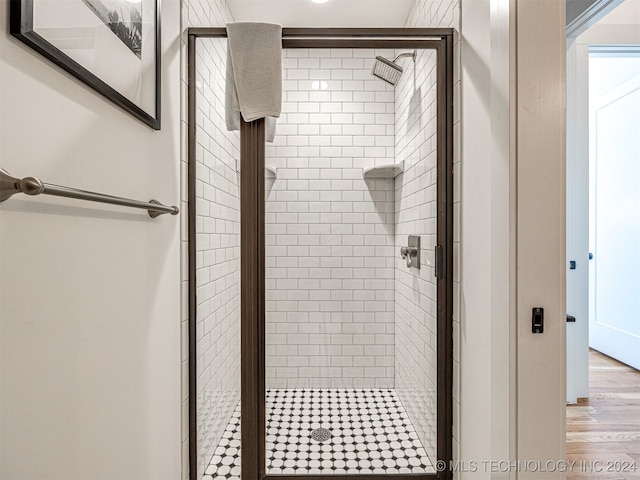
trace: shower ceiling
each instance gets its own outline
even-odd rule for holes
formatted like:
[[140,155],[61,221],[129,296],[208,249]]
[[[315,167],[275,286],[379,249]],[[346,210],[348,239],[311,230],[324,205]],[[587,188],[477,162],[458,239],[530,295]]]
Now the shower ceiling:
[[316,4],[308,0],[228,0],[228,4],[235,21],[260,21],[278,23],[286,27],[400,27],[404,26],[414,0],[332,0],[324,4]]

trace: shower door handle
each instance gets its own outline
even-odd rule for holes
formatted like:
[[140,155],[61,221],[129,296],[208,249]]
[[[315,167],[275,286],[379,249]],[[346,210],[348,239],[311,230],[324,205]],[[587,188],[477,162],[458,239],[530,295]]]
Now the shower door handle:
[[444,264],[443,247],[440,245],[435,245],[435,277],[439,280],[444,278]]

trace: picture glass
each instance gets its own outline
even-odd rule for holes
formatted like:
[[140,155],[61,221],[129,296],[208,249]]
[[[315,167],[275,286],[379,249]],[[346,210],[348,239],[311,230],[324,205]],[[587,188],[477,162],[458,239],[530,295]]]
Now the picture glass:
[[152,116],[156,116],[156,33],[156,8],[154,0],[33,0],[33,30],[48,42],[108,85],[134,104]]

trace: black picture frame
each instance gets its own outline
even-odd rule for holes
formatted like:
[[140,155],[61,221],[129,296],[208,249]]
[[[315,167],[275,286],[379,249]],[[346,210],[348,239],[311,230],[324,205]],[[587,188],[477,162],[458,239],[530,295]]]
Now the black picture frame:
[[106,98],[120,107],[155,130],[161,130],[161,11],[160,0],[147,0],[153,2],[154,9],[152,37],[155,41],[154,50],[150,55],[154,63],[152,71],[156,76],[151,83],[155,86],[155,101],[150,101],[151,108],[147,107],[147,111],[122,93],[92,72],[88,68],[72,58],[47,40],[34,27],[34,5],[41,0],[10,0],[10,34],[15,37],[76,78],[89,86]]

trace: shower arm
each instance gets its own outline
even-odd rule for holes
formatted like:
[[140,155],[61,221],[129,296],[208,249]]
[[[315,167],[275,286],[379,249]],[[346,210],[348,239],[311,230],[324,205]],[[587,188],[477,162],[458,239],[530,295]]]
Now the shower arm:
[[395,57],[395,58],[392,63],[396,63],[400,58],[408,57],[412,57],[413,62],[415,63],[416,59],[417,51],[415,50],[412,52],[408,52],[402,53]]

